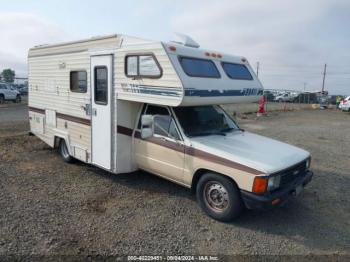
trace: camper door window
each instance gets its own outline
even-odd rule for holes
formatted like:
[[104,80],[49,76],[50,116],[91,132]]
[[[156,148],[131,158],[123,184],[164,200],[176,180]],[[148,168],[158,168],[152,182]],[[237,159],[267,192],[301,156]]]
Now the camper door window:
[[107,67],[103,66],[99,66],[94,68],[95,83],[94,84],[94,91],[95,103],[100,104],[107,105],[108,103],[108,76]]
[[125,73],[127,77],[140,78],[160,78],[162,74],[162,70],[157,60],[153,54],[136,54],[134,55],[127,55],[125,61]]
[[71,71],[70,74],[70,89],[72,92],[85,93],[87,92],[87,72],[85,71]]

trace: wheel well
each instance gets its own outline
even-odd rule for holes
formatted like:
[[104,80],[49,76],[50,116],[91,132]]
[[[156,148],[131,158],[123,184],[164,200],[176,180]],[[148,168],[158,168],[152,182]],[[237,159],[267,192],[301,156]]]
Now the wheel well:
[[0,97],[4,97],[4,94],[0,94]]
[[58,148],[61,138],[62,140],[63,138],[56,136],[54,138],[54,148]]
[[229,179],[238,187],[237,183],[232,178],[228,176],[208,169],[198,169],[193,176],[192,182],[191,185],[191,190],[194,194],[195,193],[197,184],[201,176],[206,173],[214,173],[218,175],[223,176]]

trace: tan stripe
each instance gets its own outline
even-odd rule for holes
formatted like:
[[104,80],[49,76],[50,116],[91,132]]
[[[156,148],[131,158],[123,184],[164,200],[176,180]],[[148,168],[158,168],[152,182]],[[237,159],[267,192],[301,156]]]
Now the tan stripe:
[[[208,153],[204,151],[187,146],[181,145],[178,144],[167,140],[164,140],[152,137],[153,138],[147,139],[147,142],[150,142],[176,151],[183,152],[194,157],[197,157],[207,161],[212,162],[229,167],[246,172],[251,174],[258,175],[265,173],[263,172],[258,170],[227,159],[225,158],[220,157],[216,155]],[[140,131],[136,131],[134,137],[135,135],[135,138],[141,139]]]

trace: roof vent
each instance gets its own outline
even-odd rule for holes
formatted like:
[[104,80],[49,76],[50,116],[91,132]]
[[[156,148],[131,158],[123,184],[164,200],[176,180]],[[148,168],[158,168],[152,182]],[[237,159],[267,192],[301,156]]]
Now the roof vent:
[[181,44],[188,47],[198,48],[201,46],[198,43],[193,40],[190,36],[184,34],[178,33],[174,33],[176,41],[171,41],[175,43]]

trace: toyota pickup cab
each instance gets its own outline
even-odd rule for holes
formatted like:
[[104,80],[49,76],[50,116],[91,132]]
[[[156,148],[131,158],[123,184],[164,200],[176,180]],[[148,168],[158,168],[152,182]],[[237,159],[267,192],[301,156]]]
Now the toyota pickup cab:
[[251,133],[242,129],[238,125],[221,107],[216,105],[181,107],[169,107],[150,105],[143,106],[138,127],[133,134],[135,149],[135,157],[138,167],[142,169],[191,188],[195,191],[200,206],[209,216],[222,221],[229,221],[239,215],[244,207],[250,209],[267,209],[284,204],[291,198],[297,196],[312,179],[313,174],[310,170],[311,157],[309,152],[299,148],[276,140]]

